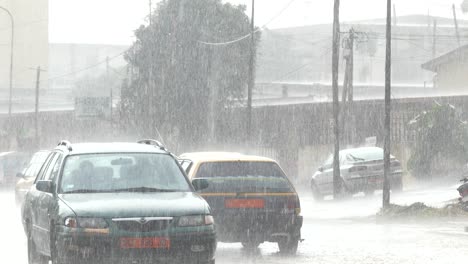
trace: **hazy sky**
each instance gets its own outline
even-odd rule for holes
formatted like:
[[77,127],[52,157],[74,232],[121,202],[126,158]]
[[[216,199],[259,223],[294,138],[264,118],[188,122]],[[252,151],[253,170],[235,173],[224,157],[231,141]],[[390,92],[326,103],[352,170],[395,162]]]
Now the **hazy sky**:
[[[51,42],[97,43],[104,44],[130,44],[133,39],[133,30],[142,24],[146,24],[149,7],[149,0],[50,0],[49,34]],[[333,0],[256,0],[256,25],[261,26],[274,18],[268,25],[269,28],[289,27],[332,22]],[[457,6],[457,16],[461,19],[468,19],[468,16],[463,15],[459,7],[463,0],[393,0],[397,11],[397,15],[424,14],[430,13],[430,15],[452,17],[452,2]],[[341,20],[346,21],[377,18],[385,17],[386,0],[341,0]],[[251,0],[228,0],[234,4],[244,4],[248,6],[249,15]],[[152,0],[155,8],[157,0]],[[283,10],[282,14],[277,16]]]

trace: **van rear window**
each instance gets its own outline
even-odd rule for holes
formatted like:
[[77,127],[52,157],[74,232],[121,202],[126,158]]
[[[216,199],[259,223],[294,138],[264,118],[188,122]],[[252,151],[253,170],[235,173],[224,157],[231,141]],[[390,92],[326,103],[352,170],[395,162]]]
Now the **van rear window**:
[[285,177],[285,175],[277,164],[272,162],[252,162],[237,161],[233,162],[210,162],[201,164],[196,176],[198,178],[225,177],[239,177],[252,176],[275,177]]
[[209,187],[201,192],[257,192],[292,192],[293,190],[292,186],[279,166],[273,162],[253,162],[236,161],[232,162],[209,162],[201,164],[194,178],[205,178],[210,182]]

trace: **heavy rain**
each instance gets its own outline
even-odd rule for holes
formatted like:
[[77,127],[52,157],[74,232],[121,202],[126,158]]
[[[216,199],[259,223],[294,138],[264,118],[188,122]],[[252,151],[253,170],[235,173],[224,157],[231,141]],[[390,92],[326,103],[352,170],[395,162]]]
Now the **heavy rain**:
[[468,0],[137,0],[0,0],[0,263],[12,264],[151,263],[380,263],[399,264],[454,263],[467,261],[468,215]]

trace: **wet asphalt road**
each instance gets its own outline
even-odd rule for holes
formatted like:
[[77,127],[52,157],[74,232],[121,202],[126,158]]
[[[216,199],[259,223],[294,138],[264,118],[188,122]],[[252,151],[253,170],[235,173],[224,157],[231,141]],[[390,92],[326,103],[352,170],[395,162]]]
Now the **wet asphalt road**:
[[[373,197],[356,196],[350,200],[338,202],[328,201],[316,203],[306,190],[301,193],[302,213],[304,217],[304,225],[302,231],[305,241],[299,245],[298,254],[292,257],[279,256],[276,244],[270,243],[263,243],[255,253],[243,250],[240,244],[219,244],[217,254],[217,263],[235,264],[259,263],[360,263],[417,264],[436,263],[466,263],[468,256],[468,233],[464,231],[464,227],[468,225],[468,219],[455,219],[421,223],[422,222],[378,223],[373,216],[379,209],[381,202],[380,192]],[[0,263],[26,264],[27,260],[25,236],[20,223],[19,211],[14,204],[13,191],[0,191],[1,208],[0,229]],[[414,202],[423,201],[430,205],[439,206],[445,201],[455,198],[457,193],[452,186],[444,188],[435,188],[423,190],[412,190],[392,196],[392,202],[400,204],[409,204]]]

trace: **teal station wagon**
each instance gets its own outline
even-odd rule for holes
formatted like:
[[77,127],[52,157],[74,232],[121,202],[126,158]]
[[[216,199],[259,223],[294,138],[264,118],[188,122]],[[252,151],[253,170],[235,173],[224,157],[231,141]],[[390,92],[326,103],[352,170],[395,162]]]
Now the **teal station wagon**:
[[[197,194],[173,155],[164,148],[158,141],[145,140],[138,143],[93,143],[73,144],[63,141],[53,150],[42,167],[35,182],[26,196],[22,209],[23,224],[28,240],[28,249],[29,263],[47,263],[50,258],[54,264],[107,262],[112,263],[164,263],[168,262],[185,263],[215,263],[214,256],[216,248],[216,237],[214,223],[210,208],[204,199]],[[207,183],[202,181],[193,183],[199,189],[207,188]]]

